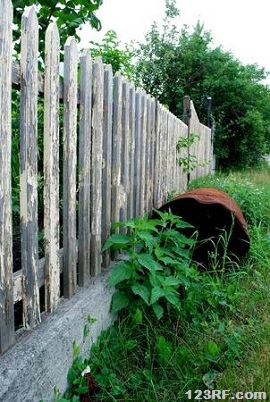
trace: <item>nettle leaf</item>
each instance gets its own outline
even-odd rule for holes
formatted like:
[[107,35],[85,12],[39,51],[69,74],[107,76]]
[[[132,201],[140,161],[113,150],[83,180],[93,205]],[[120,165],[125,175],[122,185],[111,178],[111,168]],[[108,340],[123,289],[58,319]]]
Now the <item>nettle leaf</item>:
[[178,232],[177,241],[177,243],[181,248],[183,245],[192,246],[195,244],[196,240],[195,238],[188,238],[184,235],[183,234]]
[[184,221],[180,220],[176,223],[176,228],[179,229],[189,228],[193,228],[194,226]]
[[156,344],[159,355],[159,357],[163,364],[167,364],[171,358],[173,354],[173,347],[171,342],[167,341],[164,337],[165,336],[159,336]]
[[160,258],[160,262],[161,260],[165,265],[174,266],[179,264],[179,260],[175,259],[177,258],[168,257],[170,256],[167,256]]
[[155,248],[154,253],[157,259],[158,260],[159,260],[163,257],[164,253],[164,250],[160,247],[157,245],[155,245]]
[[174,276],[171,276],[164,278],[163,284],[164,288],[166,286],[173,286],[177,287],[181,284],[181,280],[178,278],[172,277]]
[[149,289],[144,285],[140,284],[136,284],[132,286],[131,289],[133,292],[135,294],[139,296],[144,300],[147,305],[149,305],[150,294]]
[[124,234],[114,234],[110,236],[105,243],[102,249],[102,252],[106,251],[107,249],[111,248],[116,251],[123,249],[130,243],[130,237]]
[[160,298],[164,296],[164,291],[161,287],[157,286],[155,286],[152,290],[151,294],[150,305],[152,305],[157,302]]
[[185,249],[180,246],[180,247],[175,248],[175,254],[182,259],[188,259],[189,261],[190,257],[190,251],[186,249]]
[[139,232],[138,235],[139,239],[142,240],[145,245],[150,252],[152,252],[153,248],[157,241],[156,237],[151,234],[152,233],[146,232]]
[[164,278],[162,275],[159,275],[155,272],[157,271],[151,271],[149,274],[149,279],[151,286],[156,287],[154,286],[159,286],[161,285]]
[[151,270],[155,270],[155,271],[164,269],[161,266],[151,255],[143,253],[137,256],[137,259],[139,263],[140,264],[144,267],[151,271]]
[[131,266],[127,262],[123,261],[124,262],[121,262],[111,269],[110,276],[108,280],[108,284],[111,286],[115,286],[119,283],[125,280],[127,280],[131,278],[133,270]]
[[212,356],[214,356],[218,354],[220,350],[219,346],[213,341],[211,340],[210,339],[207,345],[207,347],[208,353]]
[[156,302],[156,303],[153,304],[152,307],[157,319],[160,320],[164,314],[164,310],[162,306]]
[[165,293],[163,294],[167,301],[171,304],[179,311],[181,308],[180,300],[179,299],[179,295],[172,290],[171,291],[167,290],[163,292]]
[[164,237],[169,238],[172,242],[175,237],[178,241],[179,235],[179,231],[176,230],[171,228],[168,228],[164,233]]
[[129,302],[129,300],[127,296],[123,292],[117,291],[117,292],[113,294],[112,300],[111,311],[114,313],[116,313],[121,310],[128,306]]

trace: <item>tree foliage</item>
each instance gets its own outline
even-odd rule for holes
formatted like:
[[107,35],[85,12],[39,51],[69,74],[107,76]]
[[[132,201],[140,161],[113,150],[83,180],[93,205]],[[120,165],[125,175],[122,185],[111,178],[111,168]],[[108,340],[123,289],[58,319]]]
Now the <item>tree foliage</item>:
[[222,47],[214,47],[211,34],[205,30],[203,25],[199,23],[192,29],[184,25],[180,31],[174,24],[174,18],[180,13],[175,6],[175,0],[166,0],[167,11],[162,30],[155,24],[153,24],[138,52],[137,76],[145,90],[159,99],[161,103],[167,105],[173,113],[181,118],[182,112],[182,100],[184,95],[189,95],[194,102],[201,121],[206,124],[207,119],[206,106],[207,95],[212,97],[212,119],[215,129],[215,151],[219,168],[245,167],[254,165],[259,162],[267,149],[270,139],[269,129],[270,125],[270,90],[263,82],[267,75],[264,69],[255,64],[251,65],[244,65],[229,52],[225,51]]
[[91,51],[92,57],[101,56],[104,63],[112,65],[112,69],[114,73],[119,72],[126,77],[131,81],[135,81],[135,66],[133,62],[133,59],[135,55],[135,51],[132,44],[129,45],[127,44],[122,45],[117,36],[117,34],[114,30],[110,30],[105,33],[101,43],[90,41]]
[[101,30],[101,23],[94,12],[102,5],[103,0],[38,0],[13,0],[14,14],[14,23],[19,28],[14,30],[14,38],[17,43],[15,49],[18,51],[19,46],[21,18],[25,7],[35,5],[38,11],[38,14],[40,30],[39,34],[40,38],[40,50],[42,57],[44,54],[44,50],[45,32],[50,22],[56,21],[59,29],[61,44],[63,45],[68,37],[74,35],[79,41],[79,37],[77,34],[77,30],[84,24],[88,22],[94,29]]

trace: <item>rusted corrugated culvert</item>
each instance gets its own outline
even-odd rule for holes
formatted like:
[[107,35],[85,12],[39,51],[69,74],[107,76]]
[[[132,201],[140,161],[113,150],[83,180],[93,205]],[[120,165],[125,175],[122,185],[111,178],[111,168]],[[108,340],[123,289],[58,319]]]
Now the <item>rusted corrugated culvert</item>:
[[192,225],[194,229],[185,230],[184,235],[191,236],[195,230],[199,231],[196,246],[193,255],[193,259],[198,262],[205,264],[209,263],[211,253],[216,252],[221,256],[224,254],[224,243],[221,239],[221,236],[228,239],[227,251],[231,258],[240,259],[246,255],[249,250],[250,244],[250,240],[245,219],[241,210],[234,200],[227,194],[223,191],[212,188],[198,188],[177,196],[158,210],[162,211],[170,211]]

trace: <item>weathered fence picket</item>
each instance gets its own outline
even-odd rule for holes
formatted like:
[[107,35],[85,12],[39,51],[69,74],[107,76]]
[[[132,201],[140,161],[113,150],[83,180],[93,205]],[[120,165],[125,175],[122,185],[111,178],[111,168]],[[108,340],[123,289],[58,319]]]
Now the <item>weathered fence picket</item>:
[[77,281],[77,272],[76,267],[77,255],[76,250],[77,246],[76,241],[76,196],[77,192],[76,183],[76,164],[77,142],[77,57],[77,47],[74,36],[66,40],[64,58],[64,126],[63,149],[63,256],[64,278],[64,297],[68,298],[72,296],[76,293]]
[[134,164],[135,156],[135,89],[134,85],[131,85],[129,91],[129,133],[130,137],[129,152],[129,181],[128,204],[128,208],[127,215],[128,219],[135,217],[134,198],[135,198],[134,185],[134,177],[135,173],[134,169],[135,163]]
[[59,65],[60,39],[56,23],[51,23],[46,31],[45,44],[45,54],[44,95],[44,230],[45,252],[45,307],[47,311],[54,311],[58,305],[60,296],[60,283],[59,236],[59,138]]
[[112,168],[111,175],[112,179],[111,206],[111,212],[112,222],[117,222],[120,218],[120,208],[122,203],[121,194],[121,162],[122,130],[122,77],[118,74],[114,76],[113,85],[113,116],[112,139],[112,160],[111,164]]
[[[111,65],[106,65],[104,69],[104,87],[103,110],[103,174],[102,203],[102,243],[103,245],[108,237],[109,237],[111,229],[111,213],[112,207],[111,203],[112,197],[112,189],[111,185],[112,181],[112,125],[113,99],[113,74]],[[103,255],[103,267],[108,267],[110,263],[110,252],[108,249]]]
[[85,50],[80,59],[80,66],[81,70],[80,81],[80,109],[79,142],[79,213],[78,244],[78,286],[84,286],[89,282],[90,272],[90,257],[91,253],[90,249],[91,235],[91,217],[90,213],[91,197],[91,135],[92,113],[92,62],[90,52],[89,50]]
[[93,62],[93,80],[92,97],[93,101],[92,118],[92,135],[91,168],[91,187],[92,185],[91,198],[91,258],[90,271],[93,276],[98,275],[101,271],[101,237],[102,239],[101,230],[102,198],[102,179],[103,157],[102,144],[103,146],[103,106],[104,84],[104,70],[101,58],[99,57]]
[[145,176],[146,170],[146,151],[147,129],[147,96],[145,92],[143,90],[142,94],[141,103],[141,119],[140,123],[141,127],[141,138],[140,157],[139,162],[141,166],[140,171],[140,185],[141,189],[140,194],[140,204],[139,215],[141,215],[145,214],[146,210],[145,199],[145,184],[146,174]]
[[142,105],[141,101],[142,97],[142,93],[139,89],[135,94],[135,135],[134,158],[134,196],[133,205],[135,216],[139,216],[141,212],[141,208],[140,204],[141,196],[140,197],[141,191],[141,156],[142,158],[141,151],[141,123]]
[[[23,318],[20,324],[32,329],[41,319],[40,305],[42,300],[42,310],[50,312],[56,309],[62,296],[69,299],[76,293],[78,286],[86,286],[92,277],[98,275],[103,267],[108,267],[115,255],[107,251],[101,256],[102,246],[111,233],[111,226],[114,222],[140,216],[160,207],[174,191],[182,192],[186,188],[188,176],[183,163],[180,167],[175,160],[180,157],[187,163],[189,154],[196,154],[197,164],[190,174],[191,178],[211,173],[210,161],[213,155],[210,130],[199,122],[193,103],[187,97],[184,102],[189,108],[185,123],[178,119],[156,100],[131,84],[118,73],[114,75],[111,66],[103,65],[101,58],[92,60],[90,50],[84,50],[79,56],[76,42],[73,37],[67,39],[64,49],[64,75],[60,76],[60,40],[56,23],[51,23],[46,31],[45,46],[44,74],[38,72],[38,22],[34,6],[26,8],[22,18],[21,61],[12,63],[12,5],[10,0],[0,0],[0,220],[0,353],[4,352],[15,343],[14,316],[14,305],[21,300],[23,305]],[[12,87],[20,92],[20,185],[21,255],[21,265],[14,266],[13,260],[11,164],[12,113],[11,100]],[[187,148],[175,149],[179,139],[187,138],[193,132],[201,137]],[[45,256],[39,259],[38,238],[44,228],[44,250],[40,246],[40,251]],[[42,122],[38,122],[38,107],[44,111],[44,126],[41,133]],[[44,205],[38,203],[40,192],[44,192]],[[44,150],[37,146],[43,142]],[[43,171],[37,171],[43,163]],[[37,160],[38,153],[42,159]]]
[[12,221],[11,198],[11,138],[12,134],[11,123],[11,89],[12,55],[12,17],[13,9],[10,1],[0,0],[0,9],[6,11],[0,13],[0,36],[1,40],[0,49],[0,144],[0,353],[4,352],[15,342],[14,323],[13,292],[13,272],[12,249]]
[[121,180],[122,204],[120,207],[120,215],[119,217],[121,221],[127,221],[127,214],[128,206],[127,204],[128,200],[128,196],[130,184],[129,179],[129,151],[130,143],[129,120],[129,85],[125,80],[122,85],[122,120],[121,153]]
[[37,282],[38,240],[38,194],[37,190],[38,182],[37,159],[38,150],[37,143],[37,122],[38,80],[38,22],[34,6],[27,7],[22,17],[21,58],[21,105],[20,128],[20,189],[21,241],[21,249],[22,269],[24,277],[25,296],[23,306],[23,318],[25,327],[32,328],[40,322],[39,290]]

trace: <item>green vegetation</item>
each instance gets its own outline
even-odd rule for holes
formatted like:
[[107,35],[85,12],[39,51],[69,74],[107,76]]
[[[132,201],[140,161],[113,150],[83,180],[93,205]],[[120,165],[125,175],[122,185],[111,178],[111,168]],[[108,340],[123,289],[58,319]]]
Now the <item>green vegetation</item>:
[[40,41],[39,44],[39,48],[43,61],[44,59],[45,37],[46,29],[52,21],[56,21],[60,35],[60,40],[62,47],[69,36],[75,35],[76,39],[79,40],[78,31],[84,23],[89,23],[94,29],[101,30],[101,23],[95,13],[103,3],[103,0],[89,0],[85,1],[79,0],[62,0],[58,1],[52,0],[41,1],[33,0],[13,0],[14,14],[14,24],[16,24],[19,29],[14,29],[15,51],[18,52],[19,50],[21,31],[21,18],[24,11],[25,7],[35,5],[38,11],[38,17],[40,29],[39,34]]
[[125,44],[123,47],[117,36],[117,33],[113,30],[109,30],[104,36],[101,43],[90,41],[91,50],[91,54],[93,58],[99,56],[101,56],[104,63],[107,64],[111,64],[113,72],[114,73],[120,72],[124,76],[129,79],[130,82],[136,82],[136,71],[135,66],[133,63],[133,59],[135,56],[135,51],[132,44]]
[[131,220],[126,223],[120,223],[116,225],[128,229],[128,234],[113,234],[104,245],[104,251],[110,248],[114,251],[122,250],[126,257],[112,268],[108,284],[118,290],[113,294],[112,305],[112,312],[116,313],[124,309],[135,313],[137,317],[143,317],[150,306],[150,313],[153,313],[158,320],[163,317],[165,312],[176,313],[182,309],[178,293],[180,286],[188,286],[193,275],[198,276],[191,266],[191,252],[196,239],[189,239],[178,232],[191,226],[170,213],[163,213],[156,211],[159,219],[149,219],[145,217]]
[[143,88],[165,105],[177,116],[181,118],[183,111],[183,95],[189,95],[193,101],[200,119],[205,125],[207,121],[207,97],[212,97],[212,110],[211,119],[215,134],[215,152],[219,169],[225,169],[240,168],[250,166],[255,166],[261,159],[265,152],[269,152],[270,144],[270,111],[269,107],[270,95],[270,90],[263,82],[267,75],[264,69],[256,65],[244,65],[231,54],[221,47],[214,47],[211,34],[199,23],[192,29],[182,23],[182,29],[178,29],[173,20],[181,13],[175,6],[175,0],[166,0],[166,15],[161,29],[157,24],[153,24],[143,43],[139,46],[137,60],[137,78]]
[[[188,401],[187,391],[199,389],[229,389],[233,392],[242,391],[256,392],[260,391],[269,392],[270,340],[270,309],[268,300],[270,284],[269,274],[270,256],[270,213],[269,208],[270,186],[270,168],[265,168],[259,171],[211,176],[191,182],[191,187],[213,186],[226,191],[240,204],[247,220],[251,237],[251,250],[245,259],[238,264],[209,267],[209,271],[200,271],[190,258],[191,245],[183,237],[181,242],[176,240],[173,226],[176,218],[170,214],[161,214],[159,221],[152,222],[144,218],[130,221],[126,224],[119,224],[122,232],[112,236],[105,247],[112,247],[116,250],[122,249],[127,253],[111,272],[110,281],[127,296],[129,302],[119,308],[118,318],[113,326],[102,333],[91,350],[90,356],[84,359],[80,356],[78,347],[68,376],[70,387],[64,397],[56,392],[56,401],[98,400],[103,401]],[[150,303],[157,282],[150,280],[152,275],[159,280],[158,303],[163,307],[163,316],[158,316]],[[173,298],[165,298],[166,278],[171,278],[173,286],[178,286],[179,302],[175,303],[175,289],[169,289],[168,294],[172,291]],[[89,367],[92,371],[82,376],[82,371]],[[147,289],[137,291],[142,284]],[[172,262],[180,256],[180,261]],[[160,264],[164,270],[158,270]]]

